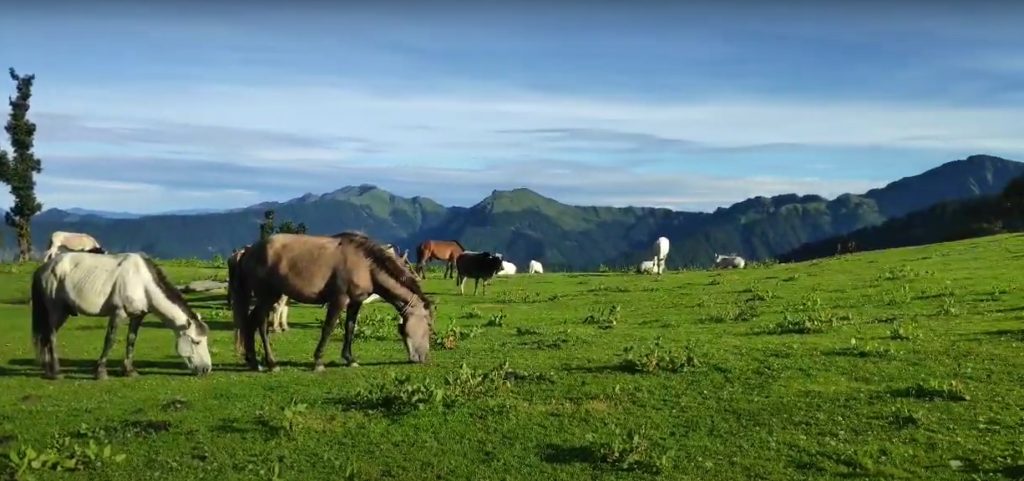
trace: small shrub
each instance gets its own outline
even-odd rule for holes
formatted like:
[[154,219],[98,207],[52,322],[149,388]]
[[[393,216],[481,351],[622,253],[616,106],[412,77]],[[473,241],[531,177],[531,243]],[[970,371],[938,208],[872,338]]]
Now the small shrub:
[[883,293],[882,300],[885,305],[892,306],[902,305],[910,303],[912,299],[909,284],[904,284],[899,287],[888,290]]
[[521,327],[517,327],[515,332],[517,336],[526,336],[541,335],[542,331],[535,328]]
[[943,299],[942,304],[939,309],[939,314],[945,316],[953,316],[958,314],[959,310],[957,306],[957,303],[955,298],[951,296],[944,296]]
[[98,445],[94,439],[89,439],[85,446],[73,441],[67,436],[57,438],[45,449],[37,450],[30,446],[23,446],[16,450],[12,450],[8,453],[7,460],[9,469],[12,473],[14,479],[25,479],[30,477],[27,471],[32,470],[57,471],[80,471],[92,468],[98,468],[109,463],[120,463],[126,458],[126,454],[114,454],[110,444]]
[[464,329],[453,322],[443,334],[435,339],[435,345],[446,350],[452,350],[456,349],[460,341],[474,337],[481,332],[480,328],[476,327],[469,329]]
[[651,446],[648,436],[646,426],[641,426],[637,429],[622,430],[615,426],[610,440],[599,440],[595,435],[588,435],[587,438],[590,443],[599,463],[606,465],[616,470],[641,472],[649,474],[659,474],[666,470],[670,467],[668,454],[658,455]]
[[836,315],[830,311],[818,310],[804,316],[795,316],[785,312],[783,319],[765,327],[763,332],[769,334],[809,334],[825,332],[828,328],[837,326],[842,324],[844,320],[849,320],[851,315]]
[[598,309],[584,318],[583,324],[594,325],[602,329],[610,329],[616,326],[619,319],[620,318],[621,306],[617,304],[614,304],[606,308]]
[[663,347],[662,339],[660,338],[645,346],[627,346],[623,351],[623,359],[620,366],[627,372],[652,373],[661,371],[672,372],[682,372],[698,366],[698,360],[689,347],[679,350]]
[[504,290],[497,293],[496,298],[496,303],[513,304],[519,304],[543,302],[544,300],[539,292],[530,292],[525,289],[519,289],[515,290]]
[[[357,339],[380,340],[391,340],[397,336],[397,320],[394,314],[390,314],[380,311],[373,311],[368,313],[360,320],[356,322],[354,338]],[[340,329],[336,332],[343,333],[344,329]]]
[[467,309],[463,310],[460,316],[463,319],[478,319],[484,317],[483,313],[478,309],[474,307]]
[[307,411],[308,405],[304,403],[299,403],[294,397],[288,405],[277,409],[259,410],[256,414],[260,424],[277,435],[289,434],[295,432],[301,420],[302,415]]
[[916,324],[912,323],[905,323],[898,321],[891,326],[889,333],[890,339],[903,341],[915,339],[921,337],[921,333],[917,332]]
[[491,315],[489,319],[484,325],[486,327],[504,327],[504,320],[507,316],[503,310],[499,312]]
[[927,383],[920,382],[908,388],[896,392],[902,397],[909,397],[924,400],[968,401],[970,398],[961,382],[954,380],[947,383],[942,383],[935,381],[930,381]]

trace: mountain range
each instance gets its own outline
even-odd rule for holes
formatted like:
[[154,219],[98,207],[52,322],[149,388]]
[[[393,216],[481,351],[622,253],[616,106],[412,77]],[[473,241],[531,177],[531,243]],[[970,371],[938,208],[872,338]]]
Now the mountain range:
[[[372,185],[349,186],[322,195],[308,194],[283,202],[268,202],[229,211],[188,214],[165,214],[128,217],[92,211],[48,209],[33,219],[33,239],[36,250],[45,250],[50,232],[57,230],[89,232],[111,251],[142,251],[159,258],[227,256],[232,249],[255,240],[264,210],[274,209],[278,221],[304,222],[313,234],[331,234],[346,230],[361,230],[383,242],[392,242],[411,250],[410,257],[415,259],[415,245],[425,239],[457,239],[468,249],[501,252],[510,260],[524,266],[531,258],[542,261],[547,270],[593,270],[602,265],[612,268],[629,266],[647,257],[650,244],[661,234],[671,239],[668,267],[711,265],[713,253],[738,253],[750,260],[773,258],[807,244],[874,226],[941,203],[999,194],[1011,180],[1024,174],[1024,163],[986,155],[973,155],[860,194],[844,194],[830,200],[816,195],[757,196],[712,212],[684,212],[661,208],[577,206],[565,204],[525,188],[495,191],[472,207],[447,207],[425,197],[400,197]],[[6,247],[14,245],[10,230],[4,233]]]

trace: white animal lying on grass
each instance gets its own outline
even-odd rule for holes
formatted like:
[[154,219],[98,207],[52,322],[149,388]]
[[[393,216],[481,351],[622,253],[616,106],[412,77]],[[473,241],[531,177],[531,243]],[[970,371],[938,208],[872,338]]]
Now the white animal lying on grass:
[[512,275],[516,274],[517,268],[513,263],[506,261],[502,261],[502,270],[495,275],[501,276],[505,276]]
[[655,266],[653,260],[648,260],[640,262],[637,267],[636,272],[638,273],[651,274],[655,273]]
[[720,255],[716,253],[715,256],[715,268],[736,268],[741,269],[745,267],[745,260],[741,257],[735,254],[726,256]]

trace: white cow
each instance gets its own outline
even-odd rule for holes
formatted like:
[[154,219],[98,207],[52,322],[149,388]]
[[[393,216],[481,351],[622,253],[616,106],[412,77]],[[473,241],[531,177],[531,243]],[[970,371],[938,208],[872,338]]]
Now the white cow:
[[655,268],[654,261],[649,260],[643,261],[637,266],[636,272],[645,274],[649,273],[653,274],[655,272]]
[[535,260],[531,260],[529,263],[529,274],[541,274],[544,272],[543,267],[541,263]]
[[745,266],[745,260],[741,257],[735,254],[726,256],[715,253],[715,268],[734,268],[743,269]]
[[517,268],[513,263],[502,260],[502,270],[495,275],[502,276],[507,276],[516,274]]
[[665,261],[669,252],[669,240],[663,236],[657,239],[652,246],[652,250],[654,270],[655,273],[660,274],[664,272],[665,266]]

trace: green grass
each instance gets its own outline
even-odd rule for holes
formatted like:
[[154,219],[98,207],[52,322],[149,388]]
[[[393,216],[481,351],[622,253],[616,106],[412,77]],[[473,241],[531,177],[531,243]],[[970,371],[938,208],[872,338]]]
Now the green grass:
[[[434,275],[424,285],[439,307],[430,365],[407,365],[389,305],[369,304],[359,318],[367,324],[353,346],[361,367],[340,367],[341,332],[332,335],[328,370],[319,376],[310,371],[323,310],[306,305],[291,308],[291,330],[273,337],[281,373],[248,373],[233,352],[230,320],[221,294],[193,294],[189,300],[211,323],[214,372],[206,378],[190,377],[174,353],[172,335],[149,317],[140,333],[136,354],[139,378],[119,378],[125,328],[110,361],[111,379],[101,383],[90,378],[104,335],[105,319],[73,317],[58,335],[65,380],[43,381],[31,350],[27,288],[31,266],[0,266],[0,479],[18,469],[39,479],[616,479],[1016,479],[1024,475],[1024,299],[1019,283],[1024,257],[1024,236],[1014,235],[738,271],[693,271],[654,276],[616,273],[524,275],[495,279],[486,296],[459,296],[453,281]],[[174,282],[225,277],[224,269],[193,261],[162,261]],[[22,460],[29,447],[46,460],[36,469]],[[46,467],[66,463],[77,470],[61,473]]]

